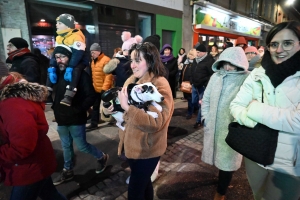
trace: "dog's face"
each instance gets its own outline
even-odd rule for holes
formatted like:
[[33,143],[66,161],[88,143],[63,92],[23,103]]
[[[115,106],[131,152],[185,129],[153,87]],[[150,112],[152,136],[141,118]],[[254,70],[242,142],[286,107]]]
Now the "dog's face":
[[148,82],[147,83],[141,84],[134,86],[130,94],[133,99],[138,102],[141,102],[141,100],[144,102],[150,101],[161,102],[164,100],[164,97],[159,93],[157,89],[152,83]]

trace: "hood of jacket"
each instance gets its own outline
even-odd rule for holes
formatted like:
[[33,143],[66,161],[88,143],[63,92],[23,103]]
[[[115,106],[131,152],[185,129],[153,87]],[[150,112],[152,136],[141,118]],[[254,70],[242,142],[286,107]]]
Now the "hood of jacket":
[[43,102],[47,99],[48,93],[48,91],[46,87],[35,83],[25,82],[19,82],[9,85],[5,86],[0,92],[0,101],[2,101],[9,98],[22,98],[26,100],[30,100],[36,102]]
[[220,55],[218,60],[213,63],[212,68],[213,71],[217,71],[221,69],[220,68],[222,64],[222,62],[228,62],[237,67],[241,69],[237,71],[248,71],[249,63],[245,54],[245,53],[242,48],[238,47],[230,47],[226,49],[220,54]]
[[160,54],[163,55],[164,55],[164,50],[167,48],[169,48],[171,51],[172,54],[173,50],[171,46],[172,45],[166,44],[165,44],[160,51]]
[[104,66],[103,71],[106,74],[111,74],[117,67],[119,63],[124,64],[127,62],[129,62],[128,58],[126,57],[119,57],[117,58],[113,58]]

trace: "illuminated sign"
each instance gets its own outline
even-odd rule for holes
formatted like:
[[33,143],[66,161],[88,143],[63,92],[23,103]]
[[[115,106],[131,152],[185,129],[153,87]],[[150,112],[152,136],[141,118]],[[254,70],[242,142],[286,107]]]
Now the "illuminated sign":
[[243,17],[237,16],[231,16],[222,12],[209,8],[203,7],[196,5],[194,5],[194,24],[196,24],[196,28],[198,28],[203,27],[200,25],[203,25],[207,27],[212,27],[217,31],[218,29],[223,32],[227,30],[230,31],[241,33],[253,36],[259,37],[261,34],[261,24],[249,19]]

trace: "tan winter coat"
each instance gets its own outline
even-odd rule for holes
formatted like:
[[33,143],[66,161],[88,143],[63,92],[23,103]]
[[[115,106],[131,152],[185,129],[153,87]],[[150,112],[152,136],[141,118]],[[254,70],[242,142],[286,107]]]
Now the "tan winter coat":
[[94,88],[97,93],[100,93],[103,89],[104,91],[109,89],[112,87],[113,79],[113,78],[112,74],[105,74],[103,71],[104,66],[110,61],[110,58],[105,55],[102,52],[95,61],[94,59],[91,63],[92,77],[92,79]]
[[160,113],[154,106],[150,105],[149,107],[149,111],[157,112],[159,117],[155,119],[149,115],[143,110],[131,105],[128,111],[124,113],[125,127],[125,131],[119,130],[119,134],[120,140],[118,150],[118,154],[120,155],[122,151],[122,147],[124,146],[125,154],[127,158],[136,159],[144,159],[156,157],[163,155],[166,149],[167,145],[167,133],[169,124],[174,110],[174,106],[173,99],[170,87],[167,80],[163,77],[154,78],[152,74],[146,73],[143,77],[136,82],[136,78],[133,76],[129,77],[123,86],[126,86],[131,83],[135,83],[139,84],[147,82],[152,82],[157,88],[164,98],[164,102],[160,103],[163,109]]

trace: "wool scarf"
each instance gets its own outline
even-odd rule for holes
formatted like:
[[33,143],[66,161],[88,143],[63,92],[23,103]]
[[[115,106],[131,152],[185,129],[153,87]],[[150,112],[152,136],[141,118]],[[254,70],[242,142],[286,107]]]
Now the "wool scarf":
[[298,71],[300,71],[300,50],[291,57],[285,61],[281,63],[277,64],[275,64],[271,57],[270,52],[267,50],[264,55],[261,62],[262,66],[265,70],[266,75],[270,78],[271,82],[275,89],[278,85],[279,85],[288,77],[295,74]]
[[30,52],[31,51],[27,48],[20,48],[22,49],[18,49],[12,52],[8,53],[8,57],[9,56],[8,58],[11,62],[16,55],[18,57]]
[[160,55],[160,57],[162,61],[163,62],[167,62],[173,59],[174,57],[172,53],[169,53],[171,54],[167,56],[163,55]]

